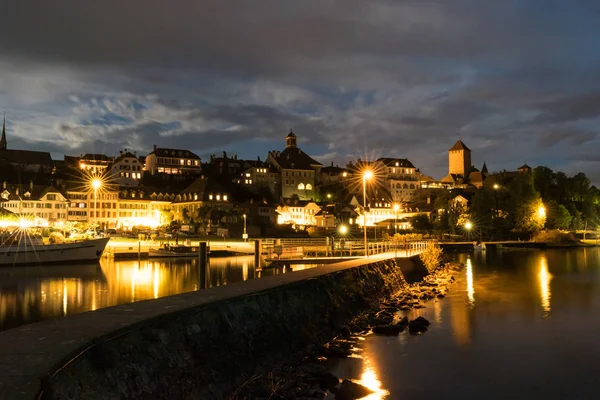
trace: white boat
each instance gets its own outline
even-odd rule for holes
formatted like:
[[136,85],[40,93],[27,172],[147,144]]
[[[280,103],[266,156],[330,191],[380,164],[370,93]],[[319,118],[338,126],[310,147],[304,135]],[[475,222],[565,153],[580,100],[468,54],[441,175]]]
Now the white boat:
[[110,238],[100,238],[59,244],[38,244],[25,241],[8,245],[0,245],[0,266],[35,265],[98,262]]

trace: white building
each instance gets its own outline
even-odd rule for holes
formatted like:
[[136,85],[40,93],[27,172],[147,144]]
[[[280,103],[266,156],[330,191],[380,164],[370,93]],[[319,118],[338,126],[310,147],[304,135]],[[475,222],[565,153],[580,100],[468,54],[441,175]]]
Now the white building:
[[160,173],[173,174],[200,174],[201,170],[200,157],[188,150],[164,148],[159,148],[154,144],[154,150],[146,156],[146,170],[152,174]]
[[110,167],[110,172],[109,172],[111,180],[120,186],[137,187],[144,174],[144,166],[135,153],[128,152],[126,149],[124,151],[120,151],[120,155],[113,161]]

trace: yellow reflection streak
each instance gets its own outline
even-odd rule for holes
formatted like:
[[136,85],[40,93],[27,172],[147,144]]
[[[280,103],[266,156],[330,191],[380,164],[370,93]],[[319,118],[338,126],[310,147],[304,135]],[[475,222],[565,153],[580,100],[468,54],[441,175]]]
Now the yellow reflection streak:
[[539,282],[540,286],[540,295],[541,305],[544,312],[547,317],[551,310],[551,301],[550,303],[551,296],[550,283],[552,276],[549,272],[546,257],[542,256],[540,259],[540,269],[538,275]]
[[243,282],[244,280],[245,282],[248,278],[248,263],[245,261],[244,260],[242,267]]
[[471,260],[469,257],[467,260],[466,268],[467,286],[467,292],[469,304],[472,308],[475,304],[474,292],[473,275],[473,270]]
[[67,303],[68,305],[67,288],[66,281],[67,280],[63,279],[63,315],[66,316],[67,314]]
[[154,299],[157,299],[158,298],[159,288],[160,279],[158,267],[154,269],[153,286],[153,295]]
[[364,369],[361,375],[360,380],[356,382],[362,385],[373,391],[371,394],[361,399],[364,400],[380,400],[384,399],[389,395],[389,391],[386,390],[381,387],[382,386],[381,382],[378,378],[377,373],[372,364],[369,358],[365,356],[363,366]]

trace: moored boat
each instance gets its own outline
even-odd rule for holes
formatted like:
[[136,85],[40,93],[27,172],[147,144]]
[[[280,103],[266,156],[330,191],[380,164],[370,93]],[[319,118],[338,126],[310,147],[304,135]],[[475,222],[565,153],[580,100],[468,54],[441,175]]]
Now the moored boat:
[[99,238],[59,244],[41,244],[25,240],[10,244],[0,245],[0,266],[37,265],[76,263],[98,262],[110,238]]
[[161,248],[150,248],[148,254],[149,258],[174,257],[197,257],[199,254],[199,246],[173,245],[164,244]]

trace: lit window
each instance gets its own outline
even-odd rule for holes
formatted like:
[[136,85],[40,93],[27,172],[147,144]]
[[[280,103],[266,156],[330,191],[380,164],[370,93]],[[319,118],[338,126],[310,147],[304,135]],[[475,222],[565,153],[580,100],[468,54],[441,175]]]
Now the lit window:
[[209,194],[209,200],[213,200],[213,195],[211,194]]
[[195,201],[198,200],[198,195],[196,194],[194,194],[194,199]]
[[219,201],[220,201],[221,197],[220,195],[216,195],[216,200]]
[[180,160],[180,165],[185,165],[185,160],[181,159]]
[[250,177],[252,175],[250,173],[246,173],[246,177]]
[[301,182],[298,186],[298,190],[304,190],[305,188],[304,184],[302,183]]
[[194,160],[194,165],[197,166],[198,166],[198,160]]
[[306,190],[312,190],[312,185],[311,184],[307,184],[306,186]]
[[224,195],[223,198],[224,201],[227,201],[228,200],[228,196],[226,195]]

